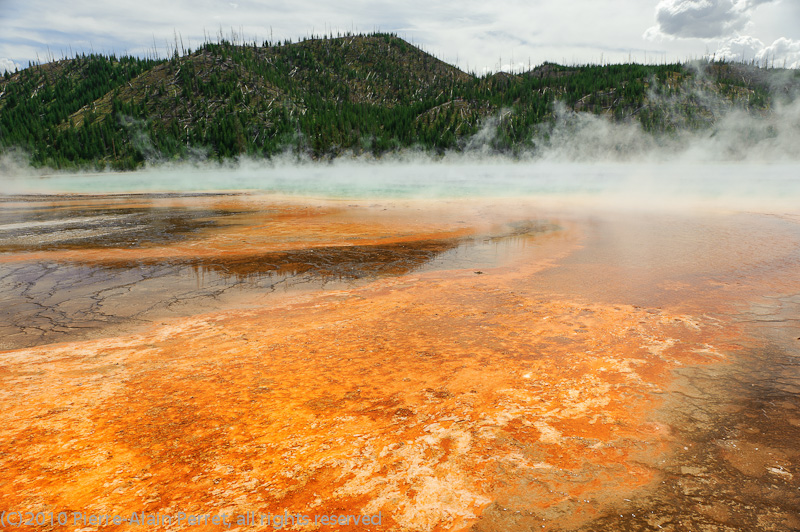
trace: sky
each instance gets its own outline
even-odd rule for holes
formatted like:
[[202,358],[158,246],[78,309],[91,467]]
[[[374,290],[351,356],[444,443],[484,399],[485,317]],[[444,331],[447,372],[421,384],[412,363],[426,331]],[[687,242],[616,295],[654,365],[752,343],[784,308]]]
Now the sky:
[[247,0],[122,0],[101,2],[86,0],[0,0],[0,71],[27,67],[29,63],[74,56],[75,52],[171,56],[177,34],[186,48],[196,49],[205,39],[216,40],[219,34],[260,43],[266,40],[299,39],[333,32],[392,32],[447,62],[469,72],[522,71],[547,61],[565,64],[682,61],[711,56],[800,68],[800,0],[617,0],[613,2],[593,0],[497,0],[491,3],[481,0],[405,0],[396,2],[353,0],[321,1],[317,0],[269,1]]

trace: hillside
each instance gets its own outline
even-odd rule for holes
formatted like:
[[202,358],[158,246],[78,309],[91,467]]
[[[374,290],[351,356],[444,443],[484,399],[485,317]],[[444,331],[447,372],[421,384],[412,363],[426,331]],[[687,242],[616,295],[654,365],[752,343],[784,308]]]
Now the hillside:
[[192,53],[160,61],[92,55],[38,65],[0,79],[0,148],[20,148],[30,154],[33,164],[55,168],[106,167],[131,170],[144,162],[200,157],[223,159],[240,155],[267,157],[289,149],[319,157],[329,157],[348,152],[378,154],[411,147],[437,151],[465,149],[481,127],[492,129],[486,137],[491,149],[510,153],[534,149],[554,120],[559,101],[568,111],[609,116],[609,120],[638,122],[650,135],[669,135],[681,130],[710,127],[726,111],[737,107],[754,113],[769,113],[776,97],[795,90],[800,83],[797,71],[768,71],[744,65],[710,63],[698,70],[684,65],[616,65],[568,67],[547,63],[522,74],[499,73],[481,78],[458,70],[393,35],[375,34],[306,40],[296,43],[233,44],[228,42],[208,43]]

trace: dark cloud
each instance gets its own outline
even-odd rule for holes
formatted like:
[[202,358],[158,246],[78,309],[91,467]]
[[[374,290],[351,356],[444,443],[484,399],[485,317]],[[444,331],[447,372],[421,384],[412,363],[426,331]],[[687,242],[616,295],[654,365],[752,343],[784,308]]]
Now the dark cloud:
[[663,0],[656,6],[656,26],[650,29],[646,35],[651,36],[658,34],[675,37],[688,38],[717,38],[730,36],[744,29],[752,16],[752,12],[758,5],[772,3],[777,0]]

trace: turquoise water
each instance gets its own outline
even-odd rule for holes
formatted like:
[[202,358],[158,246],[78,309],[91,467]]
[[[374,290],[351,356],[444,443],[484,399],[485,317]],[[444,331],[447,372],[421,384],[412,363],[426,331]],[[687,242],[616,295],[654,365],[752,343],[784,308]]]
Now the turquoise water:
[[553,163],[449,163],[445,162],[393,163],[340,161],[332,163],[266,164],[244,163],[232,169],[215,166],[173,165],[125,173],[62,174],[38,177],[0,177],[3,193],[104,193],[149,192],[258,191],[280,194],[340,198],[403,198],[426,197],[441,198],[547,196],[577,196],[609,199],[632,203],[649,200],[663,202],[703,199],[722,199],[740,203],[754,200],[783,201],[800,199],[800,164],[595,164]]

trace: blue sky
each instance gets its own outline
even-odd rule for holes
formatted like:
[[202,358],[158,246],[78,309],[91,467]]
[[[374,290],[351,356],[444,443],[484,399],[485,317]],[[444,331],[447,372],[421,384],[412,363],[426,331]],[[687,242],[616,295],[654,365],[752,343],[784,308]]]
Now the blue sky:
[[195,49],[208,35],[239,33],[247,40],[292,39],[333,31],[392,31],[446,61],[470,71],[523,70],[549,60],[564,63],[683,60],[715,53],[729,57],[773,61],[775,65],[800,67],[800,3],[796,0],[618,0],[610,3],[593,0],[498,0],[490,4],[483,0],[376,2],[360,0],[274,2],[249,0],[149,0],[101,2],[86,0],[0,0],[0,70],[26,67],[31,60],[74,55],[75,51],[146,55],[156,49],[163,57],[173,47],[175,33],[181,35],[184,45]]

